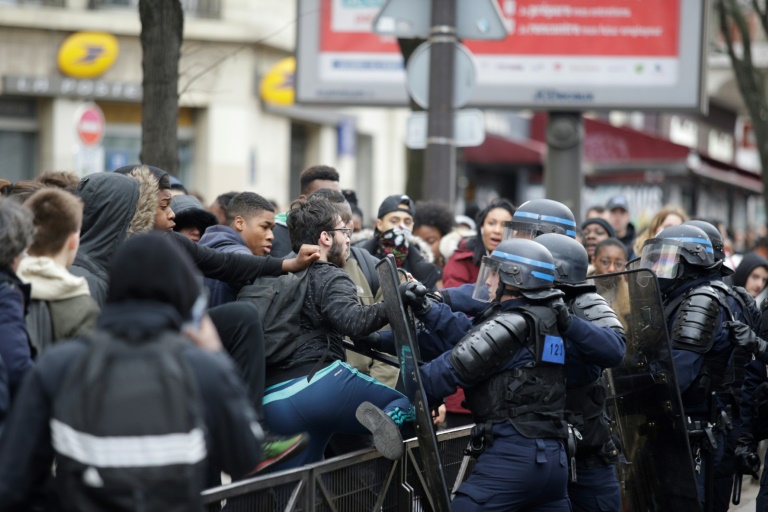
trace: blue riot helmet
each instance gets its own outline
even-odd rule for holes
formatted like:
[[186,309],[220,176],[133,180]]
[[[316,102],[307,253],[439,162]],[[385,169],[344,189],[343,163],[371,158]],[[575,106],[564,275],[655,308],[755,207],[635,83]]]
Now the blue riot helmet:
[[552,256],[544,246],[532,240],[522,239],[503,240],[490,255],[483,258],[473,298],[488,302],[500,300],[504,290],[509,286],[520,291],[521,295],[530,299],[546,299],[554,296],[553,287],[555,279],[555,262]]
[[514,214],[512,220],[504,223],[504,230],[503,239],[520,238],[533,239],[537,236],[548,233],[555,233],[565,235],[575,239],[576,235],[576,223],[573,214],[568,207],[557,201],[546,199],[535,199],[526,202],[519,207]]
[[724,242],[720,232],[717,227],[708,222],[701,220],[691,220],[683,223],[685,225],[692,225],[704,231],[709,238],[712,244],[714,253],[714,257],[716,264],[721,263],[719,270],[722,275],[732,275],[735,270],[725,265]]
[[715,262],[712,244],[706,233],[699,228],[691,225],[682,224],[666,228],[655,237],[648,240],[643,244],[641,255],[640,267],[653,270],[659,280],[660,288],[663,293],[668,293],[678,285],[698,278],[710,271]]
[[586,249],[579,242],[574,239],[564,235],[551,233],[537,236],[534,241],[543,245],[551,254],[555,263],[555,285],[578,285],[582,284],[586,281],[589,264],[589,258]]

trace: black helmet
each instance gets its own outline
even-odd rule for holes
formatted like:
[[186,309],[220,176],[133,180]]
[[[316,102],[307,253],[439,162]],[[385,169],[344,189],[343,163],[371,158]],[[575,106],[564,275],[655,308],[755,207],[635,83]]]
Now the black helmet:
[[542,234],[553,233],[565,235],[575,239],[576,235],[576,224],[575,219],[570,209],[560,202],[547,199],[536,199],[528,201],[520,206],[514,214],[511,221],[505,222],[504,239],[515,238],[527,238],[532,239]]
[[574,239],[564,235],[558,234],[550,233],[537,236],[534,241],[540,243],[549,250],[555,262],[555,284],[577,285],[582,284],[586,281],[589,262],[588,254],[582,244]]
[[701,277],[688,271],[707,270],[715,265],[714,252],[711,242],[704,231],[697,227],[687,224],[682,224],[666,228],[655,237],[648,240],[643,244],[640,267],[652,269],[660,280],[686,280]]
[[523,239],[503,240],[489,256],[484,257],[476,285],[474,298],[486,301],[498,300],[502,294],[503,288],[500,283],[519,289],[524,297],[535,299],[542,299],[552,296],[555,274],[555,265],[553,257],[544,246],[531,240]]
[[685,225],[695,226],[705,232],[705,233],[711,241],[714,253],[714,258],[716,262],[723,262],[723,263],[719,270],[724,275],[732,275],[735,271],[724,264],[725,257],[724,244],[721,234],[717,227],[708,222],[701,220],[692,220],[682,223]]

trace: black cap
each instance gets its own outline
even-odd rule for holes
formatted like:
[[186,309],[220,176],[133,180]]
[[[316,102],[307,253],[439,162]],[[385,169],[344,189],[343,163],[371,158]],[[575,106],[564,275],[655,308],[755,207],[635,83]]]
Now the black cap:
[[387,197],[380,206],[378,212],[378,219],[382,219],[386,214],[396,211],[403,211],[410,214],[413,217],[415,217],[415,207],[413,201],[406,195],[395,194]]

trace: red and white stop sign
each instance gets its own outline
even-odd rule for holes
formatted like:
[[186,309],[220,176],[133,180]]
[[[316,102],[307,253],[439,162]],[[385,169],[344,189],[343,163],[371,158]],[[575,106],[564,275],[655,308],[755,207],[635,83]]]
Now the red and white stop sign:
[[104,135],[105,125],[105,121],[103,113],[99,106],[95,104],[86,104],[79,109],[76,118],[76,130],[79,138],[85,146],[94,146],[100,143]]

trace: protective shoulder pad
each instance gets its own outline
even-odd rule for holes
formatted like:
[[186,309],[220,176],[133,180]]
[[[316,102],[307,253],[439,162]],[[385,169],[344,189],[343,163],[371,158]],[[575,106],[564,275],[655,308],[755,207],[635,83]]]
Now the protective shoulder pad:
[[624,334],[624,329],[617,315],[602,296],[595,292],[591,293],[584,293],[578,296],[573,300],[572,305],[573,314],[580,318],[589,322],[598,327],[609,327]]
[[711,286],[703,285],[687,292],[676,314],[672,329],[671,340],[672,348],[687,350],[698,353],[705,353],[711,349],[714,343],[720,307],[720,301],[717,293]]
[[460,379],[468,384],[472,384],[484,380],[504,365],[525,343],[529,336],[530,328],[524,316],[517,312],[504,312],[472,329],[453,349],[449,358],[450,362]]

